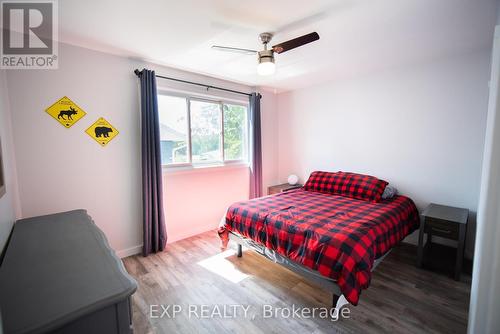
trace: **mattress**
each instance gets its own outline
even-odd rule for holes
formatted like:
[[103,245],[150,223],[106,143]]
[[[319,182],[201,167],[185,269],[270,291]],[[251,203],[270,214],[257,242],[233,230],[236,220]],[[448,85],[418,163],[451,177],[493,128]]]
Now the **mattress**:
[[230,231],[235,232],[301,265],[318,272],[322,275],[336,281],[342,293],[351,304],[357,305],[361,291],[369,286],[373,267],[376,259],[382,256],[403,239],[419,227],[419,218],[416,206],[410,198],[403,196],[398,196],[378,202],[372,202],[334,195],[298,189],[274,195],[236,203],[230,206],[226,214],[226,218],[219,231],[221,235]]

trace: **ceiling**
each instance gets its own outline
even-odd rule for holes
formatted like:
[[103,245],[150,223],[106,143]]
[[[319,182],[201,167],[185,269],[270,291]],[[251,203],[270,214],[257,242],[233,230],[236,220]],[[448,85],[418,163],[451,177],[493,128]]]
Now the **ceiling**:
[[[134,0],[65,0],[59,2],[59,37],[62,42],[135,58],[250,85],[267,87],[280,91],[296,89],[327,81],[359,75],[391,67],[404,66],[490,47],[496,18],[497,0],[251,0],[185,0],[181,1],[155,0],[144,1]],[[256,74],[256,56],[235,54],[211,50],[213,44],[255,49],[261,49],[258,34],[267,31],[276,33],[271,45],[314,31],[319,32],[321,40],[276,56],[277,72],[273,76],[261,77]]]

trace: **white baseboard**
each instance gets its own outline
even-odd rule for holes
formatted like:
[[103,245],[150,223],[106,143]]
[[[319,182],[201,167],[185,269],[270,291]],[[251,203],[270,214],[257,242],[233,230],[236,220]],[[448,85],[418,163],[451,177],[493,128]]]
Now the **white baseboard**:
[[140,254],[142,251],[142,245],[138,245],[133,247],[117,251],[116,250],[116,255],[120,258],[124,258],[133,255]]

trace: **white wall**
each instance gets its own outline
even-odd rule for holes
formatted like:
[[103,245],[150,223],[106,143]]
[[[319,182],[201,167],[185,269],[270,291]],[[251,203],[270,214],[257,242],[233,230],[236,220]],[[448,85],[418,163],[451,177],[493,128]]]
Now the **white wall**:
[[15,158],[13,146],[12,134],[11,117],[8,98],[6,82],[6,74],[5,70],[0,70],[0,136],[3,161],[4,175],[6,186],[6,192],[4,196],[0,198],[0,253],[2,252],[11,230],[13,224],[16,219],[20,217],[20,210],[18,194],[16,169],[15,166]]
[[[35,216],[80,208],[86,209],[107,236],[112,246],[117,250],[124,250],[141,244],[141,204],[140,184],[139,125],[137,80],[132,71],[134,66],[130,60],[78,48],[60,45],[59,70],[25,70],[9,71],[7,78],[12,114],[12,120],[17,162],[20,195],[23,217]],[[49,116],[44,110],[63,96],[68,96],[88,114],[70,129],[66,129]],[[83,132],[101,115],[121,132],[106,148],[101,147]]]
[[[108,237],[112,247],[122,256],[138,252],[142,243],[142,212],[141,197],[139,79],[133,74],[133,69],[147,67],[155,70],[160,74],[249,92],[252,88],[207,77],[63,44],[60,46],[59,69],[54,71],[9,71],[8,76],[8,85],[13,117],[13,131],[18,164],[19,185],[23,216],[27,217],[78,208],[85,208]],[[174,173],[165,175],[165,197],[167,230],[170,242],[216,227],[227,205],[248,196],[248,170],[243,167],[229,170],[198,171],[190,173]],[[88,113],[85,117],[69,129],[64,128],[43,111],[65,94]],[[121,132],[105,149],[83,132],[100,116],[105,118]],[[196,94],[206,93],[206,89],[158,80],[159,89],[188,90]],[[268,110],[264,109],[262,113],[269,117]]]
[[[431,202],[469,208],[473,217],[477,207],[486,117],[490,51],[483,50],[451,59],[441,60],[408,68],[398,68],[347,81],[333,82],[298,91],[280,94],[278,98],[279,120],[279,178],[283,181],[289,173],[297,173],[304,181],[312,170],[349,171],[371,174],[384,179],[395,185],[401,192],[413,198],[420,209]],[[472,223],[468,236],[467,254],[472,254],[474,230]]]
[[493,55],[488,114],[482,175],[480,198],[478,213],[478,222],[476,252],[476,260],[474,267],[471,295],[468,333],[500,333],[500,319],[498,315],[500,311],[500,248],[499,244],[500,236],[500,112],[500,24],[496,29]]

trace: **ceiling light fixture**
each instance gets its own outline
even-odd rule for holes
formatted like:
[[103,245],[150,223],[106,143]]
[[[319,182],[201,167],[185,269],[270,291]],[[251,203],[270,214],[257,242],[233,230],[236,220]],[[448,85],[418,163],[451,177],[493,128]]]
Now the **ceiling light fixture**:
[[262,76],[265,76],[274,74],[276,69],[276,64],[275,66],[273,51],[271,50],[266,50],[258,52],[258,60],[257,73]]
[[274,34],[267,32],[258,35],[263,45],[264,50],[260,51],[254,50],[216,45],[212,45],[212,49],[222,51],[232,52],[244,54],[258,54],[258,60],[257,73],[260,75],[265,76],[274,74],[276,70],[275,60],[274,55],[283,53],[296,48],[315,41],[319,39],[319,36],[317,32],[313,32],[287,41],[273,46],[268,50],[268,44],[271,40]]

